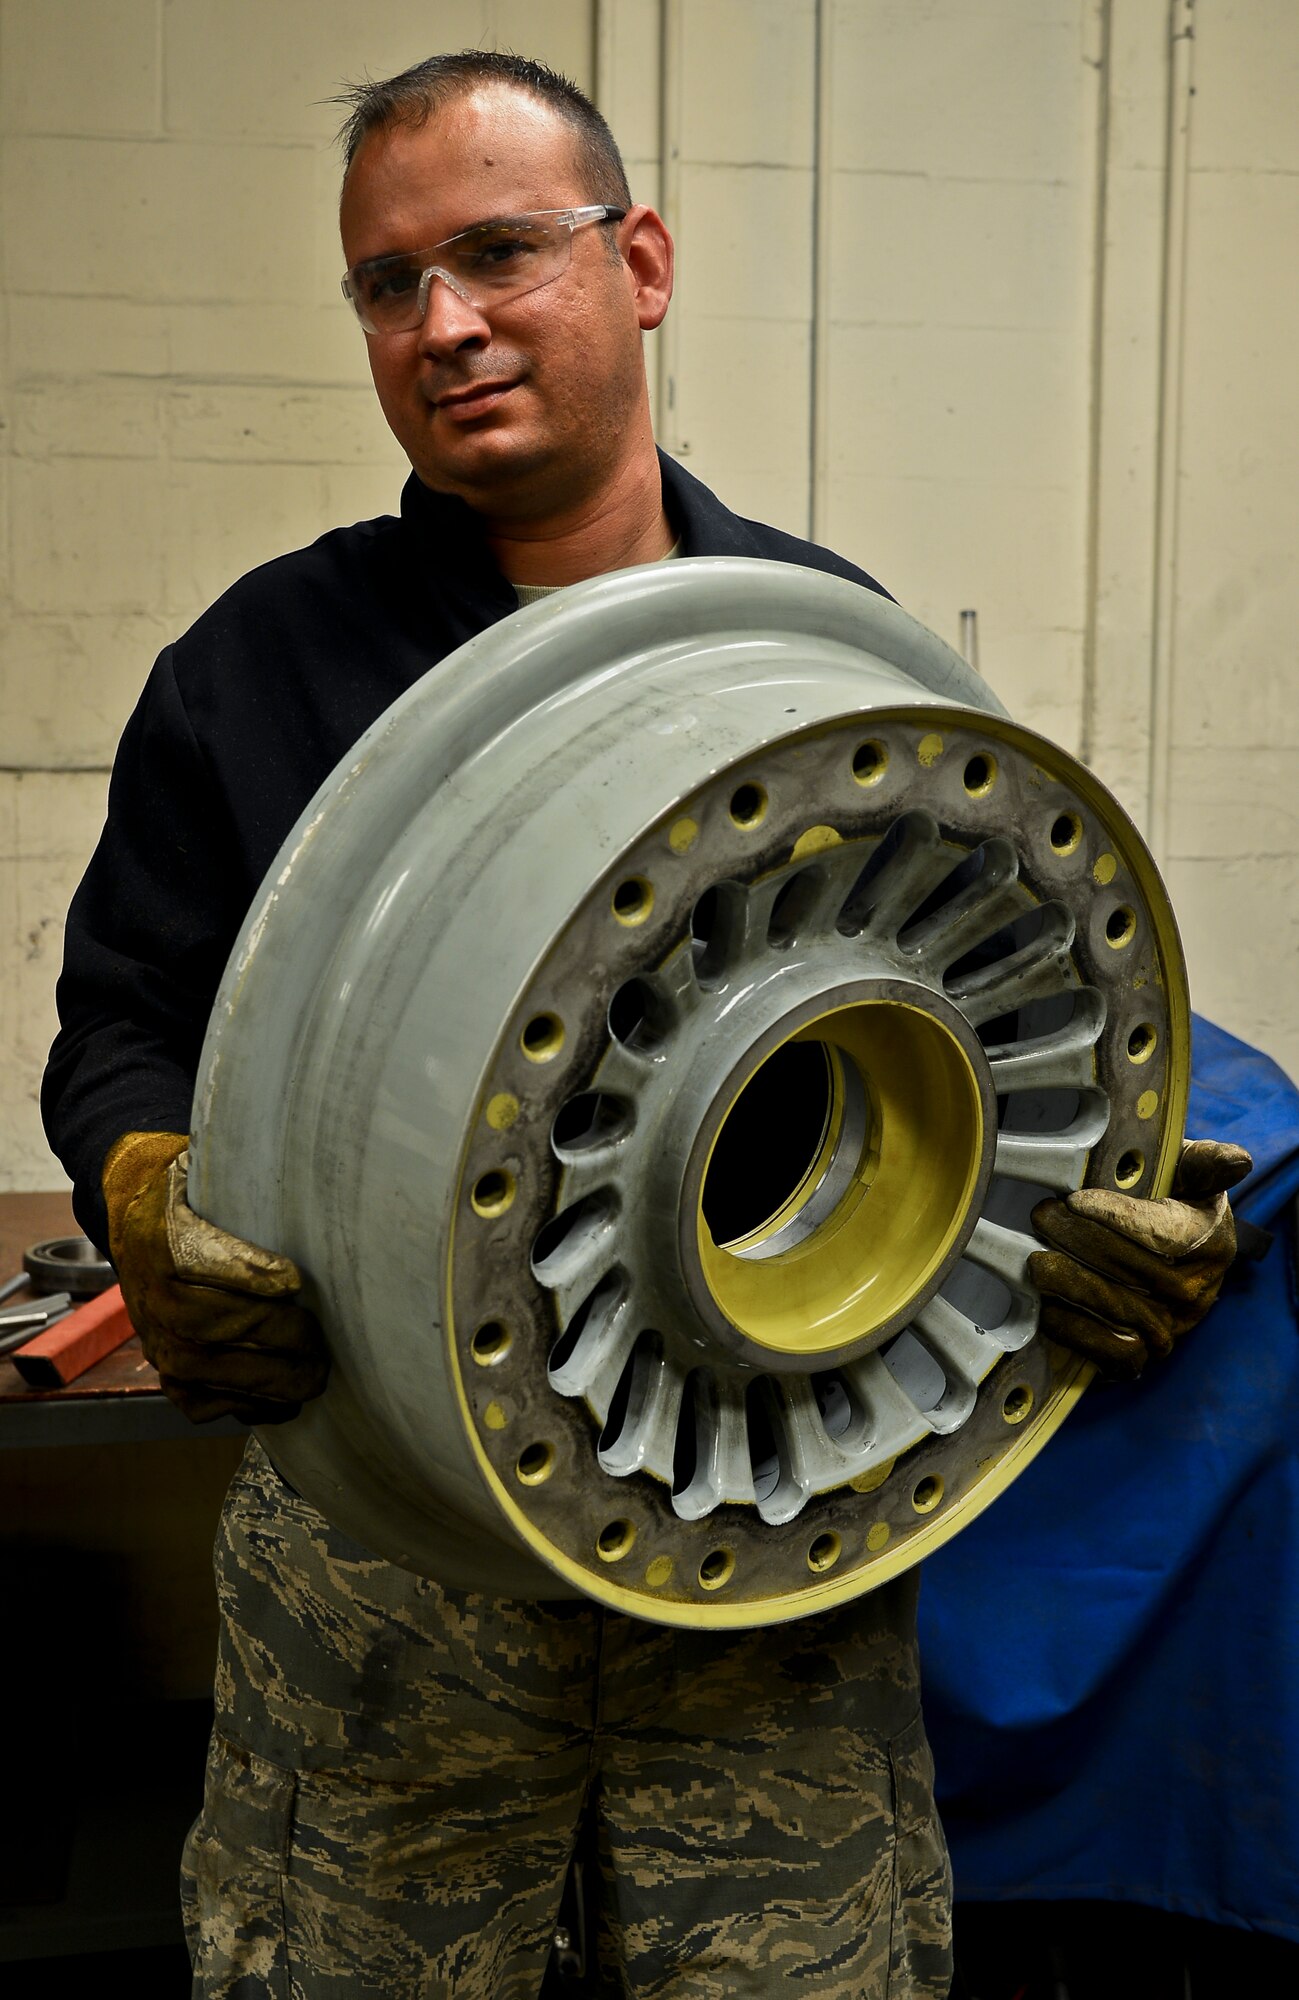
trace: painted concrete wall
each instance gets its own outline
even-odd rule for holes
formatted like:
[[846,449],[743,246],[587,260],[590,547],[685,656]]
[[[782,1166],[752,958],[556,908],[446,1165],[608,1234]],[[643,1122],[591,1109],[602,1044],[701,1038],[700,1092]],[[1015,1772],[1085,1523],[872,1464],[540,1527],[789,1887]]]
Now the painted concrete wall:
[[59,1186],[64,1179],[42,1136],[35,1098],[51,1034],[63,914],[102,823],[108,768],[120,729],[159,649],[242,571],[337,524],[394,509],[406,466],[374,403],[361,334],[339,294],[337,108],[326,101],[346,78],[393,73],[438,46],[525,46],[592,86],[594,21],[590,0],[436,0],[372,0],[363,11],[336,0],[4,0],[0,7],[0,235],[3,239],[5,512],[0,713],[0,1186]]
[[393,507],[403,467],[372,400],[360,339],[338,296],[332,94],[342,77],[389,72],[436,46],[495,45],[541,54],[596,91],[623,143],[636,196],[661,203],[680,239],[681,285],[672,316],[649,347],[661,436],[734,506],[827,541],[871,569],[919,616],[955,642],[961,607],[978,607],[983,668],[1018,715],[1091,759],[1155,841],[1183,919],[1197,1005],[1299,1071],[1299,1025],[1289,1001],[1299,936],[1296,530],[1299,442],[1295,400],[1299,9],[1277,0],[745,0],[378,0],[361,12],[333,0],[0,0],[3,137],[3,670],[0,733],[0,1186],[57,1185],[35,1112],[66,902],[98,829],[112,745],[157,649],[240,571],[337,523]]

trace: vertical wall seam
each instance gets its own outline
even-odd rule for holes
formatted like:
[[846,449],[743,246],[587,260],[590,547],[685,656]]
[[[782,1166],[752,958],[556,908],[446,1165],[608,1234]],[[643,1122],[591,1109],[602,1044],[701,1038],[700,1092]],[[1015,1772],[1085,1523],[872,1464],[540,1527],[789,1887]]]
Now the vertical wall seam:
[[1096,176],[1093,227],[1093,272],[1090,341],[1090,388],[1084,576],[1084,618],[1079,755],[1084,764],[1093,761],[1097,737],[1098,657],[1103,412],[1105,385],[1104,360],[1108,234],[1109,158],[1111,128],[1113,0],[1101,0],[1096,133]]
[[[172,312],[168,310],[161,314],[165,373],[158,379],[154,405],[155,439],[159,482],[166,497],[169,513],[175,502],[176,465],[173,454],[173,446],[177,385],[189,379],[178,374],[175,365],[175,341]],[[156,122],[159,142],[167,140],[167,41],[166,0],[156,0]],[[159,607],[165,616],[169,616],[173,569],[168,557],[164,554]],[[317,485],[323,503],[326,487],[323,472],[317,475]],[[224,382],[230,378],[224,375],[218,379]]]
[[[680,159],[681,117],[682,0],[660,0],[659,79],[660,128],[659,132],[661,212],[671,234],[676,238],[680,228],[681,163]],[[680,308],[667,314],[658,334],[658,418],[661,444],[674,456],[685,456],[690,446],[681,436],[677,399]]]
[[159,137],[164,136],[166,129],[166,86],[165,73],[166,57],[165,0],[156,0],[154,29],[155,41],[155,130]]
[[835,0],[816,0],[814,25],[813,132],[813,178],[811,232],[811,324],[809,332],[808,498],[807,511],[809,539],[822,542],[828,531],[829,447],[829,371],[831,255],[830,237],[833,176],[833,148],[830,65],[833,44]]
[[593,98],[597,108],[606,119],[610,120],[613,90],[614,52],[613,11],[616,0],[595,0],[591,20],[591,73],[594,80]]
[[1168,853],[1174,632],[1177,570],[1178,482],[1180,461],[1191,102],[1193,96],[1194,0],[1169,0],[1168,26],[1164,225],[1160,304],[1160,351],[1156,433],[1157,443],[1147,779],[1148,839],[1156,861],[1163,867]]

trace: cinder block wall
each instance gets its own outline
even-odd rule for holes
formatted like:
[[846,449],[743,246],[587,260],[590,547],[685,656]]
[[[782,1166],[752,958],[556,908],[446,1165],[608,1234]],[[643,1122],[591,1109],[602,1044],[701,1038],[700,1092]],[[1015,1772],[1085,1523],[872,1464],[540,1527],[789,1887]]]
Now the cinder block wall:
[[66,902],[96,834],[116,735],[158,648],[242,570],[337,523],[392,508],[404,469],[371,398],[361,339],[339,299],[333,92],[344,77],[386,73],[437,47],[504,46],[542,54],[597,93],[623,143],[637,197],[660,202],[680,239],[679,299],[650,351],[663,441],[735,506],[827,541],[877,573],[913,612],[955,641],[960,608],[979,608],[983,667],[1016,714],[1088,756],[1146,829],[1168,874],[1186,933],[1196,1005],[1299,1071],[1295,1014],[1299,678],[1294,663],[1299,292],[1289,274],[1299,199],[1299,8],[1251,0],[1007,0],[995,9],[942,0],[900,8],[883,0],[377,0],[363,11],[328,0],[0,0],[3,131],[3,686],[0,703],[0,1186],[58,1185],[35,1115]]

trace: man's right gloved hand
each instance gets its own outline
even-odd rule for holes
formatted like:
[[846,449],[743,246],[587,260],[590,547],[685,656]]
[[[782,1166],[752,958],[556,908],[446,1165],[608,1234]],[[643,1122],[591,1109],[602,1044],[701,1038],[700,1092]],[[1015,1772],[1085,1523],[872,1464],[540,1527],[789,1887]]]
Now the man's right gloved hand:
[[109,1224],[109,1245],[131,1321],[169,1399],[197,1424],[228,1414],[248,1423],[286,1422],[324,1388],[330,1364],[318,1320],[294,1300],[302,1279],[293,1261],[251,1245],[197,1216],[186,1203],[187,1138],[175,1133],[133,1132],[116,1141],[105,1162],[103,1184]]

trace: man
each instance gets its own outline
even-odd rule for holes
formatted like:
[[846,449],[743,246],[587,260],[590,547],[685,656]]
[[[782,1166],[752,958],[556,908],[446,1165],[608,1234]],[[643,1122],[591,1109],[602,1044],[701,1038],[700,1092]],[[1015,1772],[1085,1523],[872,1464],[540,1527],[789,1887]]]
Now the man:
[[[640,343],[669,306],[673,245],[659,217],[631,199],[612,136],[580,92],[534,63],[469,52],[354,92],[341,211],[347,293],[361,321],[380,406],[413,465],[400,516],[341,531],[242,580],[159,662],[122,742],[104,837],[72,909],[45,1113],[89,1233],[110,1245],[137,1325],[170,1395],[198,1421],[225,1412],[272,1425],[322,1388],[328,1361],[288,1260],[225,1236],[185,1206],[184,1139],[201,1034],[226,955],[260,878],[307,799],[373,717],[455,646],[539,592],[634,563],[722,552],[802,562],[879,589],[839,557],[735,516],[654,448]],[[329,1527],[252,1442],[224,1512],[216,1559],[222,1620],[215,1729],[203,1812],[187,1847],[185,1897],[198,1995],[458,1995],[508,2000],[537,1993],[579,1815],[595,1810],[602,1863],[601,1990],[646,1996],[947,1994],[948,1878],[918,1703],[911,1577],[840,1613],[738,1637],[672,1633],[572,1603],[500,1603],[452,1592],[378,1561]],[[1216,1190],[1200,1204],[1131,1204],[1159,1215],[1120,1239],[1131,1214],[1060,1215],[1049,1277],[1075,1298],[1058,1330],[1140,1364],[1212,1293],[1230,1251],[1230,1215]],[[1065,1254],[1078,1226],[1122,1244],[1115,1279],[1083,1271]],[[1167,1246],[1184,1238],[1198,1258],[1189,1286]]]

